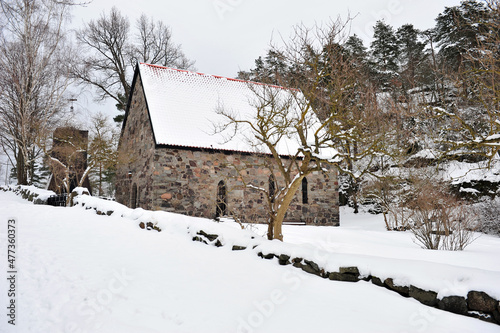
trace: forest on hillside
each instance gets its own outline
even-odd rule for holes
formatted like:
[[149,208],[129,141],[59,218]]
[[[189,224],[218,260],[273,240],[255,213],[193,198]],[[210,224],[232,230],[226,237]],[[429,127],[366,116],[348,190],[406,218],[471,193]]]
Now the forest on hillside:
[[[475,1],[467,0],[456,6],[447,8],[435,18],[435,27],[421,32],[410,23],[396,28],[383,21],[376,22],[370,46],[366,47],[358,36],[348,34],[349,21],[339,19],[326,26],[307,27],[298,25],[293,36],[288,40],[271,46],[266,54],[256,59],[254,68],[239,72],[238,78],[299,89],[311,100],[317,114],[333,131],[333,145],[343,154],[344,162],[341,168],[341,204],[349,204],[357,210],[360,203],[369,204],[371,211],[387,213],[387,229],[405,229],[410,227],[406,221],[442,220],[446,230],[446,221],[452,214],[462,214],[461,220],[481,220],[490,226],[482,228],[499,231],[495,216],[498,211],[498,202],[494,200],[498,193],[498,151],[500,144],[500,12],[498,1]],[[452,169],[467,169],[460,180],[453,179]],[[457,211],[472,211],[470,203],[483,202],[479,209],[468,215]],[[477,169],[482,169],[491,176],[466,177]]]

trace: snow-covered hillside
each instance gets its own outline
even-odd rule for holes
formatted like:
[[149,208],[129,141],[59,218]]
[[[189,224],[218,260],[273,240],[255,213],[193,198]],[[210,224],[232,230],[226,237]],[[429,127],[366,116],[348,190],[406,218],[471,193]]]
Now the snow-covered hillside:
[[[0,192],[0,245],[0,268],[7,273],[7,220],[13,217],[17,223],[17,244],[16,326],[9,325],[6,316],[8,281],[4,278],[0,279],[3,315],[0,324],[0,332],[330,332],[500,332],[500,326],[425,306],[414,300],[363,281],[355,283],[332,281],[308,274],[290,265],[280,266],[277,260],[262,260],[256,252],[278,252],[312,259],[326,269],[334,270],[341,266],[358,266],[361,273],[387,277],[439,291],[439,296],[467,294],[469,290],[478,288],[500,299],[500,260],[500,238],[484,235],[462,252],[425,251],[411,241],[411,234],[385,231],[380,216],[354,215],[345,209],[341,214],[341,227],[284,226],[285,243],[267,241],[260,237],[265,231],[263,225],[242,231],[237,224],[229,222],[220,223],[161,212],[148,212],[140,209],[130,210],[115,203],[96,202],[95,198],[85,197],[86,206],[101,205],[104,213],[107,209],[115,211],[111,216],[100,216],[82,207],[65,208],[34,205],[9,192]],[[216,247],[192,241],[193,235],[201,229],[218,235],[224,246]],[[161,228],[161,232],[141,230],[138,222],[154,222]],[[232,245],[248,246],[246,250],[232,252]]]

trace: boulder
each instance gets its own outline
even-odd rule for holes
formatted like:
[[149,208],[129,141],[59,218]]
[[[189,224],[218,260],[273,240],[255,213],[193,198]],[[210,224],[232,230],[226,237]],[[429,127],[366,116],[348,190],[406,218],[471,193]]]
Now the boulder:
[[275,256],[276,255],[272,253],[266,254],[264,255],[261,251],[260,253],[259,251],[258,256],[264,259],[273,259]]
[[439,300],[437,305],[439,309],[450,312],[463,315],[466,315],[468,311],[467,302],[465,298],[460,296],[447,296]]
[[315,262],[307,260],[305,260],[303,261],[307,264],[306,265],[311,267],[314,271],[318,272],[322,271],[321,270],[317,264]]
[[316,275],[321,276],[322,271],[317,264],[313,262],[308,260],[304,260],[305,264],[300,268],[306,272]]
[[409,296],[417,300],[423,304],[430,306],[436,306],[438,302],[437,297],[437,293],[433,291],[429,291],[421,289],[412,285],[410,285],[409,292]]
[[340,267],[339,270],[341,274],[350,274],[354,275],[359,276],[359,271],[357,267],[351,266],[353,267]]
[[469,310],[476,311],[486,312],[491,313],[496,310],[498,305],[498,301],[491,297],[487,294],[483,292],[475,291],[470,291],[467,296],[467,302]]
[[304,271],[308,273],[313,274],[319,276],[321,276],[320,272],[317,271],[312,268],[311,266],[307,265],[301,265],[300,269],[301,268]]
[[289,255],[281,254],[278,258],[280,266],[281,265],[289,265],[290,263],[289,258],[290,260],[290,256]]
[[331,272],[328,277],[331,280],[341,281],[350,282],[355,282],[359,281],[359,278],[357,276],[350,274],[343,274],[339,272]]
[[215,241],[218,237],[218,235],[214,234],[208,234],[202,230],[201,230],[197,232],[197,235],[203,236],[205,237],[211,242]]
[[379,278],[375,276],[371,276],[371,279],[372,283],[376,285],[381,287],[385,287],[385,286],[382,280]]
[[403,296],[405,297],[409,297],[409,287],[407,286],[403,286],[395,285],[393,279],[391,278],[387,278],[384,282],[385,286],[389,289],[397,292]]

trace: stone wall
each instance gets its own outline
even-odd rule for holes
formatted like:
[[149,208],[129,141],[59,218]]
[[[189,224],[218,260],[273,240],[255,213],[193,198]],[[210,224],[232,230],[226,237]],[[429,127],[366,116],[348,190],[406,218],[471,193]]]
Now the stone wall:
[[[466,296],[460,296],[454,295],[450,296],[438,297],[438,291],[426,290],[410,284],[404,285],[399,285],[394,282],[394,279],[389,277],[384,279],[371,275],[362,275],[357,266],[348,266],[340,267],[335,271],[327,271],[312,260],[305,258],[291,256],[290,254],[266,252],[261,252],[258,244],[252,246],[250,251],[256,252],[259,257],[270,260],[276,260],[279,265],[291,265],[307,273],[315,275],[322,278],[335,281],[352,282],[365,281],[397,293],[404,297],[410,297],[420,302],[421,304],[457,314],[477,318],[481,320],[500,325],[500,302],[483,291],[469,290]],[[220,236],[216,234],[209,234],[202,230],[190,230],[191,234],[196,234],[191,240],[218,247],[226,246]],[[237,251],[250,250],[245,246],[232,244],[232,250]]]
[[[261,192],[244,188],[244,181],[256,187],[268,189],[269,185],[270,169],[263,166],[268,162],[264,156],[253,154],[207,151],[193,149],[169,148],[165,147],[156,149],[154,158],[153,193],[153,209],[160,209],[195,216],[214,218],[216,214],[217,187],[220,182],[224,182],[227,190],[227,201],[228,215],[234,215],[244,221],[263,223],[267,221],[266,200]],[[302,190],[300,188],[287,213],[285,221],[303,221],[308,224],[327,225],[339,225],[338,204],[338,184],[336,171],[333,170],[327,174],[316,172],[307,177],[307,189],[308,203],[302,203]],[[284,183],[282,178],[277,177],[278,185]]]
[[[117,170],[116,193],[116,200],[120,203],[127,205],[129,207],[140,207],[146,209],[152,209],[152,175],[153,159],[155,147],[154,139],[148,112],[140,78],[138,76],[133,93],[131,103],[124,128],[120,137],[119,150],[119,161]],[[134,198],[136,202],[132,202],[132,191],[136,188],[137,194]]]

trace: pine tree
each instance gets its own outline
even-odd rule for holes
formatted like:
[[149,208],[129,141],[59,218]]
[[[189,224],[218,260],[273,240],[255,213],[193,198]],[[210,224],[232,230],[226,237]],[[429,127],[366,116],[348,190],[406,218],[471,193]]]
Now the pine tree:
[[478,48],[478,42],[488,33],[488,10],[483,3],[472,0],[462,1],[461,6],[447,7],[436,19],[435,35],[440,49],[439,54],[443,57],[449,71],[458,71],[461,66],[466,66],[464,55],[470,51]]
[[239,79],[260,82],[277,85],[285,85],[284,81],[289,69],[282,56],[276,50],[268,50],[267,54],[264,59],[260,55],[255,61],[255,68],[248,71],[239,71],[237,78]]
[[354,66],[361,69],[367,69],[368,65],[368,53],[367,49],[364,45],[362,40],[355,34],[348,38],[344,45],[345,50],[351,59]]
[[399,61],[401,69],[401,78],[403,89],[406,93],[408,89],[416,87],[424,80],[420,75],[426,56],[424,51],[426,44],[419,40],[420,32],[411,24],[406,24],[399,28],[396,33],[400,52],[399,57]]
[[376,79],[382,89],[387,90],[390,84],[390,81],[396,77],[399,69],[398,62],[399,47],[397,38],[393,27],[387,24],[383,21],[377,21],[377,22],[374,28],[374,33],[373,40],[371,44],[371,57],[375,73]]

